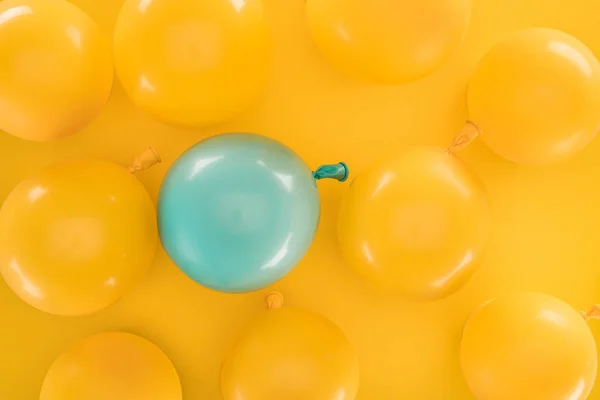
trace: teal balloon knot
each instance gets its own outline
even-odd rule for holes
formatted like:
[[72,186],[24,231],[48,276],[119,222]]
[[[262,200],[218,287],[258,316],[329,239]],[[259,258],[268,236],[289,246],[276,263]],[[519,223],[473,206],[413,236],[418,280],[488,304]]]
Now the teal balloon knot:
[[349,175],[349,169],[345,163],[341,162],[336,164],[324,165],[319,167],[313,174],[313,175],[316,180],[325,179],[335,179],[341,182],[346,181]]

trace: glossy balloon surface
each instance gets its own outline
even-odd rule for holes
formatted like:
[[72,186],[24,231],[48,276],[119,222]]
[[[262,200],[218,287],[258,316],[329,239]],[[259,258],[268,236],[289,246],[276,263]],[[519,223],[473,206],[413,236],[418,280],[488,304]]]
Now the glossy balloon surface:
[[167,123],[179,126],[200,127],[223,121],[241,112],[255,101],[262,91],[268,74],[270,61],[270,37],[264,13],[262,0],[212,0],[208,1],[186,0],[126,0],[117,22],[114,38],[114,50],[117,73],[126,90],[136,105]]
[[307,11],[308,23],[314,39],[324,56],[336,67],[351,77],[370,82],[389,85],[402,83],[422,77],[436,70],[456,50],[466,31],[471,13],[471,0],[307,0]]
[[0,210],[0,272],[11,289],[26,302],[42,311],[65,316],[90,314],[106,307],[116,301],[141,278],[150,266],[157,243],[157,226],[154,205],[144,186],[124,168],[116,164],[102,161],[76,161],[56,164],[19,183],[6,200]]
[[464,329],[460,353],[462,368],[471,391],[478,400],[545,400],[554,399],[583,400],[587,398],[596,379],[597,365],[596,346],[593,335],[581,315],[569,305],[558,299],[541,293],[516,293],[502,296],[484,304],[471,315]]
[[88,15],[66,0],[5,0],[0,2],[0,129],[20,138],[38,141],[45,141],[74,134],[90,123],[109,99],[113,81],[113,67],[109,44],[104,40],[98,27]]
[[223,134],[202,141],[183,153],[170,169],[161,187],[158,210],[160,235],[163,246],[171,258],[188,276],[205,286],[222,292],[247,292],[264,287],[282,278],[301,260],[311,244],[317,228],[320,212],[320,201],[315,181],[309,168],[293,151],[276,141],[262,136],[250,134]]
[[40,400],[182,400],[182,393],[178,375],[169,358],[157,347],[146,339],[128,333],[103,333],[86,338],[73,346],[55,360],[46,376],[41,391]]
[[591,51],[577,39],[561,31],[545,28],[523,30],[493,47],[479,64],[470,82],[468,94],[468,105],[471,120],[481,129],[483,140],[494,152],[511,161],[524,164],[548,164],[565,159],[580,151],[594,138],[600,126],[600,64]]
[[338,227],[338,235],[343,255],[351,266],[370,281],[384,289],[398,292],[410,298],[426,300],[438,299],[451,294],[462,287],[476,269],[487,238],[489,221],[489,213],[485,194],[479,182],[456,156],[442,149],[430,147],[407,147],[399,152],[395,157],[382,161],[363,172],[353,181],[341,205]]
[[357,393],[359,381],[359,369],[357,357],[343,332],[335,325],[324,317],[306,311],[284,308],[266,311],[242,331],[236,344],[226,359],[222,367],[221,382],[222,392],[225,400],[254,400],[275,399],[298,400],[353,400]]

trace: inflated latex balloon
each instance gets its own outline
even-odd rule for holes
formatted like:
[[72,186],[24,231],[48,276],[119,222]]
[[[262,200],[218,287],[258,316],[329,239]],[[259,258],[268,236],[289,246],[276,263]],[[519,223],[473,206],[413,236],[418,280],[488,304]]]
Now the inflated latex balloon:
[[182,400],[182,392],[178,375],[169,358],[157,347],[146,339],[128,333],[105,333],[92,336],[77,343],[56,359],[46,376],[41,391],[40,400],[162,400]]
[[260,289],[282,278],[300,261],[312,243],[319,222],[320,202],[315,179],[332,178],[342,181],[349,175],[344,163],[321,167],[314,174],[297,154],[277,141],[259,135],[243,134],[223,134],[202,141],[186,151],[173,165],[166,176],[159,195],[158,212],[160,237],[164,248],[176,265],[195,281],[214,290],[225,292],[245,292]]
[[597,366],[597,356],[594,338],[584,319],[575,309],[559,299],[541,293],[516,293],[501,296],[484,304],[472,314],[464,328],[460,351],[461,364],[469,387],[478,400],[542,400],[557,399],[582,400],[587,399],[596,378]]
[[21,182],[10,194],[0,209],[0,272],[10,288],[26,302],[40,310],[53,314],[71,316],[90,314],[106,307],[115,302],[142,277],[151,264],[157,243],[157,224],[154,205],[145,188],[132,173],[145,168],[159,160],[150,148],[136,162],[130,170],[110,162],[94,160],[63,162],[49,167]]
[[117,21],[114,38],[114,50],[117,73],[128,94],[136,105],[169,124],[188,127],[200,127],[224,121],[241,112],[255,101],[264,87],[269,69],[271,47],[268,27],[264,13],[262,0],[126,0]]
[[336,67],[351,77],[361,80],[381,84],[394,85],[417,79],[431,73],[441,65],[459,45],[467,29],[471,11],[471,0],[307,0],[307,13],[309,26],[316,43],[325,57]]
[[600,63],[586,46],[568,34],[554,29],[535,28],[522,31],[493,47],[479,64],[470,83],[468,93],[468,105],[471,119],[478,127],[485,142],[494,152],[511,161],[524,164],[547,164],[562,160],[580,151],[594,138],[600,126]]
[[102,36],[98,27],[88,15],[66,0],[0,0],[0,129],[20,138],[38,141],[46,141],[74,134],[91,122],[100,111],[110,96],[113,80],[113,67],[109,44]]
[[451,151],[432,147],[407,147],[393,157],[375,164],[360,174],[352,183],[341,205],[338,226],[338,235],[343,255],[350,265],[371,282],[383,289],[399,293],[409,298],[419,300],[434,300],[450,295],[464,285],[476,269],[488,234],[489,214],[486,196],[478,180]]
[[256,400],[275,399],[298,400],[351,400],[355,399],[359,383],[359,367],[357,357],[343,332],[329,320],[319,315],[306,311],[284,307],[280,308],[282,301],[279,294],[271,294],[267,297],[269,310],[257,318],[241,331],[237,342],[225,360],[221,372],[221,386],[224,400]]

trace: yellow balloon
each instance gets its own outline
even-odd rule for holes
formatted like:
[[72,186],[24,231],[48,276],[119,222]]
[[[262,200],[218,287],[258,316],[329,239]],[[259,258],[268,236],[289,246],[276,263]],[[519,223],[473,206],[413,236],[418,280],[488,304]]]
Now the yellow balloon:
[[468,105],[471,119],[479,127],[483,140],[494,152],[511,161],[524,164],[546,164],[556,162],[569,157],[583,149],[595,136],[600,126],[600,64],[589,49],[575,38],[561,31],[545,28],[535,28],[522,31],[493,47],[479,64],[470,83],[468,93]]
[[271,43],[262,0],[126,0],[122,8],[117,23],[114,38],[114,53],[117,72],[124,87],[136,105],[167,123],[178,126],[200,127],[224,121],[240,113],[254,102],[263,90],[269,69]]
[[489,221],[489,214],[486,196],[478,180],[458,158],[449,151],[431,147],[407,147],[392,158],[382,161],[371,167],[355,179],[343,200],[340,211],[338,227],[338,235],[343,255],[350,265],[369,280],[385,290],[396,291],[410,298],[421,300],[433,300],[448,296],[463,286],[476,269],[487,238]]
[[3,0],[0,4],[0,129],[20,138],[37,141],[45,141],[71,135],[82,129],[94,119],[110,96],[113,80],[113,69],[110,46],[101,35],[99,28],[89,16],[66,0]]
[[41,391],[40,400],[182,400],[182,393],[178,374],[168,357],[157,346],[145,339],[128,333],[104,333],[92,336],[76,344],[56,359],[46,376]]
[[270,309],[259,317],[243,330],[236,344],[224,362],[221,373],[221,388],[225,400],[259,400],[274,399],[297,400],[353,400],[357,393],[359,381],[359,369],[357,357],[342,331],[330,321],[323,317],[310,312],[288,308]]
[[115,302],[140,279],[150,266],[158,240],[157,223],[154,205],[144,186],[126,169],[116,164],[103,161],[75,161],[56,164],[21,182],[10,194],[0,210],[0,273],[14,292],[30,305],[48,313],[69,316],[84,315],[98,311]]
[[484,304],[472,314],[464,328],[460,352],[461,365],[469,387],[478,400],[583,400],[587,398],[596,379],[597,365],[596,345],[593,336],[584,319],[575,309],[559,299],[541,293],[515,293],[502,296]]
[[353,78],[379,84],[394,85],[417,79],[433,72],[444,62],[459,45],[467,29],[471,11],[471,0],[307,0],[307,14],[309,27],[316,43],[325,57],[337,68]]

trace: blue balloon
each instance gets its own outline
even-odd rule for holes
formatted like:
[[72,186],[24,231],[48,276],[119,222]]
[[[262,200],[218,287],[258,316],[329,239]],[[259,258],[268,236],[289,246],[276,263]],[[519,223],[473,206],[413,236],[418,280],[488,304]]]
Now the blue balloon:
[[158,204],[158,217],[161,242],[169,256],[180,269],[198,283],[218,291],[236,293],[258,290],[280,280],[297,265],[309,248],[315,236],[320,214],[320,201],[315,179],[332,178],[343,181],[348,177],[348,170],[344,163],[324,166],[313,173],[298,155],[281,143],[260,135],[241,133],[232,133],[220,135],[201,141],[182,154],[170,168],[161,187]]

